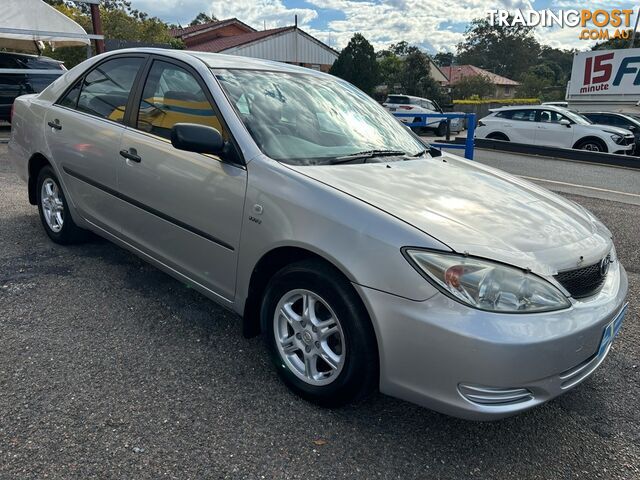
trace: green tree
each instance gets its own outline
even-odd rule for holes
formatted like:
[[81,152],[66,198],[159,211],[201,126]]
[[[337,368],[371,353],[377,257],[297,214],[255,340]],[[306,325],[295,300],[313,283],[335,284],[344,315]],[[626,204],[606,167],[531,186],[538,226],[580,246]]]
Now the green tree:
[[492,97],[495,93],[496,87],[488,78],[483,75],[477,75],[473,76],[467,76],[460,79],[453,87],[453,99],[468,99],[472,97],[485,98]]
[[453,64],[455,57],[454,53],[450,52],[438,52],[433,58],[435,63],[440,67],[445,67],[450,66]]
[[[150,17],[147,13],[132,9],[129,2],[124,0],[107,0],[100,4],[100,11],[103,27],[104,36],[108,39],[117,39],[153,43],[162,43],[167,44],[174,48],[184,48],[184,44],[170,35],[168,26],[157,17]],[[66,47],[53,50],[47,47],[43,53],[48,56],[65,62],[65,67],[70,68],[87,58],[86,47]],[[92,32],[92,24],[90,15],[85,9],[74,6],[72,2],[56,2],[55,8],[78,23],[88,32]],[[54,0],[49,0],[51,4]]]
[[391,92],[396,88],[395,86],[400,83],[402,70],[403,70],[403,61],[398,56],[391,54],[383,56],[378,62],[380,75],[380,82],[387,85],[389,92]]
[[404,93],[408,95],[412,95],[430,99],[442,103],[445,99],[441,87],[430,75],[430,60],[427,54],[416,48],[403,59],[403,66],[400,75],[400,82]]
[[[600,50],[623,49],[629,47],[629,38],[625,39],[619,37],[617,38],[611,38],[608,40],[597,43],[592,47],[592,50]],[[640,32],[635,32],[633,39],[633,43],[632,48],[640,48]],[[629,30],[629,35],[631,35],[631,30]]]
[[519,97],[524,98],[544,98],[546,93],[552,88],[554,84],[553,80],[555,75],[553,69],[547,64],[531,66],[522,79],[521,84],[518,88],[517,92]]
[[206,14],[205,12],[201,12],[188,24],[191,26],[199,25],[217,21],[217,19],[215,16]]
[[351,39],[346,47],[341,51],[339,56],[328,72],[353,84],[365,92],[371,94],[379,79],[379,68],[374,49],[373,47],[362,34],[356,33]]
[[462,64],[471,64],[512,79],[518,80],[526,73],[529,67],[537,63],[541,49],[539,42],[534,37],[532,27],[517,25],[512,27],[508,26],[491,25],[488,19],[474,19],[465,32],[465,40],[457,45],[457,63]]

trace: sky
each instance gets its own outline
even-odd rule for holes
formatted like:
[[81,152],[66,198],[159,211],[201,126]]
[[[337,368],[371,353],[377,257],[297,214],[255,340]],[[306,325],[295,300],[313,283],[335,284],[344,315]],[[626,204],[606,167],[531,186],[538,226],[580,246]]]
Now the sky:
[[[455,51],[455,45],[462,40],[465,29],[472,19],[487,16],[489,10],[496,9],[561,9],[633,8],[635,4],[609,0],[471,0],[235,0],[230,1],[212,0],[132,0],[132,6],[170,23],[186,25],[201,11],[212,14],[219,19],[235,17],[259,30],[292,25],[297,14],[299,27],[337,49],[343,48],[354,33],[360,32],[378,49],[385,48],[390,44],[404,40],[413,45],[417,45],[431,53],[442,51]],[[578,39],[579,28],[551,28],[537,27],[536,35],[541,43],[555,47],[587,49],[595,42]]]

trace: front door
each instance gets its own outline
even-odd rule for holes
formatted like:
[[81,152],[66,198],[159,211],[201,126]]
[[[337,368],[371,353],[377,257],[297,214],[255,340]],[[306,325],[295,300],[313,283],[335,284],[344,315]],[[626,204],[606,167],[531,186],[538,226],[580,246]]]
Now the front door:
[[569,120],[561,114],[557,112],[549,110],[540,110],[536,123],[537,129],[535,140],[536,145],[566,148],[572,148],[573,144],[573,129],[572,125],[563,125],[559,122],[564,119]]
[[145,56],[124,56],[110,59],[96,66],[74,84],[59,101],[48,110],[45,119],[45,138],[64,186],[70,193],[70,199],[83,217],[101,228],[113,233],[117,232],[120,214],[119,203],[113,194],[117,188],[116,167],[120,160],[118,154],[122,135],[125,129],[122,122],[130,92],[145,60]]
[[124,236],[139,248],[223,298],[232,301],[235,291],[236,265],[247,177],[245,168],[224,162],[215,156],[176,150],[169,141],[171,129],[175,123],[193,123],[211,126],[220,130],[226,139],[229,135],[212,105],[212,99],[198,74],[186,65],[170,60],[156,58],[147,70],[146,79],[134,109],[129,128],[124,132],[121,149],[124,155],[118,165],[118,189],[127,200],[122,225]]

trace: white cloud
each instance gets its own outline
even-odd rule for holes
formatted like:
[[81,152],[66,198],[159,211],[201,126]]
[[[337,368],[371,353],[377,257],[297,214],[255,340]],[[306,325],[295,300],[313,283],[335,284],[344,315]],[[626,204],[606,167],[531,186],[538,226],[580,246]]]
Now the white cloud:
[[[360,32],[378,49],[403,40],[423,47],[431,51],[454,51],[456,46],[463,38],[463,30],[472,19],[487,16],[488,11],[503,8],[511,10],[520,9],[525,10],[535,8],[535,0],[460,0],[446,2],[438,0],[307,0],[310,8],[292,8],[287,6],[284,0],[237,0],[230,2],[207,0],[133,0],[133,6],[157,16],[168,22],[186,24],[201,11],[212,13],[219,19],[236,17],[257,29],[277,27],[294,24],[294,15],[298,15],[298,22],[301,27],[324,42],[339,49],[345,46],[354,33]],[[578,40],[579,28],[538,28],[535,35],[541,43],[556,47],[586,49],[595,42]],[[577,0],[552,0],[550,8],[583,8]],[[325,25],[317,10],[331,10],[339,12],[341,18],[330,21]],[[592,6],[613,6],[617,0],[592,0]]]

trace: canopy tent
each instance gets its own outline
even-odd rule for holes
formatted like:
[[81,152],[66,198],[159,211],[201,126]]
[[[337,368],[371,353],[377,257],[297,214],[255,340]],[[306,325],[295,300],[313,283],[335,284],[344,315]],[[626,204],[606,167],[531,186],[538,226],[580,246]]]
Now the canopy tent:
[[90,45],[90,39],[97,36],[87,34],[85,30],[77,23],[41,0],[2,0],[2,7],[0,11],[0,48],[33,52],[40,52],[39,42],[47,42],[56,47]]

